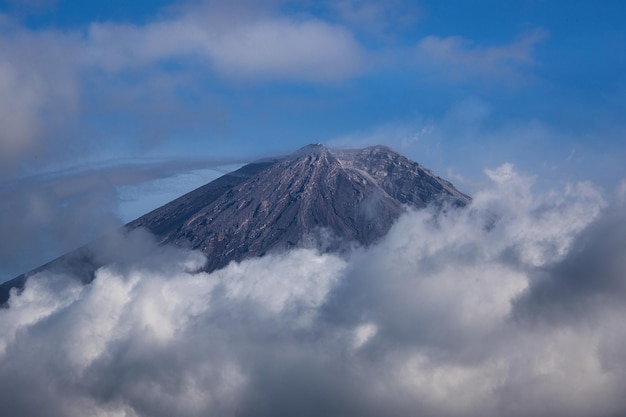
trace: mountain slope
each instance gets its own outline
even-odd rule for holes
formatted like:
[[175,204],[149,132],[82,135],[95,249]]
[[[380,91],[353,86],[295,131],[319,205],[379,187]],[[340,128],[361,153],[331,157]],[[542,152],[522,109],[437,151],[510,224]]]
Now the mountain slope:
[[[205,270],[212,271],[226,266],[229,262],[262,255],[271,251],[287,249],[298,245],[313,244],[323,250],[336,251],[354,243],[368,245],[382,237],[407,207],[422,208],[429,204],[465,206],[471,199],[457,190],[448,182],[436,176],[429,170],[386,147],[378,146],[357,150],[332,150],[318,144],[307,146],[288,156],[249,164],[185,195],[127,224],[127,229],[146,228],[155,235],[159,243],[200,250],[207,255],[208,260]],[[0,304],[8,299],[10,287],[23,287],[26,277],[42,270],[68,271],[88,283],[99,265],[92,243],[60,258],[0,286]]]

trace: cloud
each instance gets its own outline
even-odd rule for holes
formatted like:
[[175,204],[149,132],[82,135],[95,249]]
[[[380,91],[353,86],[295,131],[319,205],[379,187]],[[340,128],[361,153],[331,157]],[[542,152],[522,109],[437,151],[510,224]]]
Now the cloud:
[[[131,148],[134,144],[145,145],[144,137],[159,138],[171,124],[188,128],[211,119],[213,113],[224,119],[223,100],[217,104],[210,100],[210,94],[199,94],[211,80],[260,83],[267,82],[322,83],[341,81],[362,73],[366,64],[366,52],[347,27],[310,17],[301,17],[282,14],[270,8],[254,7],[250,10],[208,2],[164,10],[160,16],[139,24],[108,22],[93,22],[84,29],[30,29],[8,16],[0,16],[0,88],[4,93],[0,99],[0,124],[4,127],[0,137],[0,179],[16,176],[52,161],[64,161],[101,149],[104,140],[113,148],[121,141]],[[149,134],[139,135],[133,133],[133,128],[143,123]],[[195,99],[196,107],[188,105]]]
[[281,19],[280,20],[260,22],[252,26],[225,36],[209,49],[218,69],[225,73],[274,78],[301,79],[315,81],[340,80],[359,73],[363,66],[363,51],[347,29],[317,20],[298,22]]
[[[89,241],[113,228],[121,227],[122,222],[118,217],[118,209],[126,202],[121,199],[145,194],[138,185],[149,186],[151,181],[166,178],[174,181],[186,173],[201,169],[216,168],[226,165],[247,162],[243,160],[227,159],[194,159],[184,158],[164,160],[136,160],[96,163],[64,170],[31,176],[8,182],[0,186],[0,229],[4,235],[12,238],[0,240],[0,280],[4,281],[45,263]],[[148,189],[154,206],[143,205],[137,216],[170,200],[169,196],[165,201],[157,200],[165,190],[161,183],[158,190]],[[180,195],[182,184],[178,184],[174,197]],[[184,186],[189,190],[194,187]]]
[[279,18],[265,17],[258,19],[242,19],[225,24],[205,15],[197,16],[185,16],[175,19],[151,23],[143,26],[116,24],[92,24],[89,34],[89,58],[98,66],[111,70],[122,70],[172,59],[189,57],[199,59],[214,68],[218,73],[227,78],[316,82],[341,80],[358,73],[362,70],[364,51],[346,28],[315,19],[297,20],[284,17]]
[[434,76],[449,81],[464,81],[477,78],[492,81],[500,80],[511,81],[518,81],[524,77],[524,69],[536,65],[533,53],[536,46],[547,38],[547,31],[540,29],[536,29],[510,44],[501,46],[482,47],[467,39],[459,36],[442,37],[434,36],[428,36],[420,40],[416,48],[418,64],[426,73],[439,74]]
[[[30,280],[22,295],[11,299],[10,308],[0,312],[0,399],[4,411],[13,415],[226,416],[334,415],[519,416],[611,416],[625,413],[626,363],[623,346],[624,247],[624,193],[606,199],[589,183],[574,184],[569,189],[537,194],[532,187],[533,178],[519,175],[510,164],[488,171],[491,185],[477,194],[469,209],[437,212],[428,209],[405,214],[380,243],[341,257],[304,248],[245,261],[210,274],[193,272],[205,261],[200,254],[157,245],[141,230],[126,236],[112,235],[100,251],[108,261],[91,285],[83,286],[66,277],[44,273]],[[584,306],[571,315],[572,306]]]
[[35,162],[47,159],[50,155],[61,156],[60,148],[68,141],[62,139],[63,135],[71,132],[74,123],[79,115],[80,89],[76,67],[72,62],[71,55],[75,45],[75,39],[52,31],[36,33],[23,30],[5,19],[0,19],[0,90],[4,91],[0,98],[0,123],[3,127],[0,137],[0,179]]
[[[322,7],[333,11],[313,16],[310,7],[299,13],[298,4],[246,2],[245,6],[210,1],[187,3],[162,9],[159,14],[140,23],[122,23],[115,21],[92,22],[79,29],[31,29],[8,15],[0,18],[0,86],[5,93],[0,99],[0,122],[4,129],[0,136],[0,179],[19,176],[55,162],[62,163],[109,148],[144,151],[176,133],[177,138],[198,137],[198,126],[205,132],[208,124],[212,133],[229,129],[231,113],[247,106],[232,105],[232,97],[224,94],[224,80],[229,87],[256,86],[266,83],[319,84],[344,82],[372,71],[406,67],[407,54],[413,56],[415,51],[398,50],[388,43],[376,47],[361,40],[359,29],[376,21],[385,27],[401,27],[400,21],[416,14],[406,10],[406,3],[398,2],[383,9],[373,2],[347,1]],[[418,71],[446,74],[442,67],[469,77],[500,77],[534,65],[533,50],[543,35],[537,30],[508,45],[486,48],[463,39],[429,37],[422,40],[417,48],[421,60],[417,64]]]
[[388,1],[383,4],[377,1],[365,0],[342,0],[329,2],[328,6],[334,13],[340,21],[344,22],[351,27],[370,34],[381,35],[386,35],[396,32],[401,32],[415,25],[419,18],[422,17],[422,11],[415,4],[396,0]]
[[[413,114],[409,117],[355,131],[325,141],[330,145],[340,147],[361,147],[383,144],[402,151],[404,155],[426,166],[440,175],[447,172],[457,176],[455,184],[472,193],[484,185],[483,168],[513,160],[522,171],[536,173],[539,186],[544,188],[564,187],[571,181],[583,182],[592,177],[597,185],[607,189],[615,188],[623,177],[617,161],[626,156],[625,149],[614,145],[623,135],[619,129],[608,132],[584,132],[579,129],[564,129],[544,119],[512,117],[502,112],[505,106],[497,101],[476,97],[462,97],[441,114],[428,112]],[[594,146],[589,141],[589,137],[594,137]],[[577,151],[572,155],[573,147]],[[454,179],[449,173],[448,178]]]
[[[532,277],[530,290],[515,303],[519,315],[530,315],[532,319],[569,321],[596,317],[593,313],[599,309],[600,313],[610,305],[623,303],[626,287],[625,273],[626,269],[626,261],[618,253],[626,249],[626,229],[624,223],[624,183],[614,198],[615,202],[604,212],[602,218],[577,235],[565,257],[561,262],[543,265]],[[584,195],[589,188],[585,187],[577,193]],[[581,213],[579,217],[592,216],[592,213]]]

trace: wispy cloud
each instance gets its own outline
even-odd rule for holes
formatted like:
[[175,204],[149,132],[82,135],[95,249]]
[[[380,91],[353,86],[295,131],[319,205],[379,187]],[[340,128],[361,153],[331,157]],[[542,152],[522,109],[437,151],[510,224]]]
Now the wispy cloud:
[[362,32],[377,35],[386,35],[401,32],[412,26],[416,25],[423,13],[421,9],[413,2],[407,2],[399,0],[390,0],[383,3],[372,0],[341,0],[339,1],[331,1],[328,6],[335,16],[350,27]]
[[0,18],[0,86],[5,93],[0,98],[0,176],[4,178],[22,173],[52,161],[71,160],[86,153],[92,153],[105,146],[138,148],[200,125],[218,130],[229,124],[229,109],[221,96],[215,97],[208,85],[247,86],[267,83],[324,84],[333,86],[399,62],[421,75],[473,82],[476,78],[510,80],[525,74],[524,69],[534,66],[533,50],[546,35],[539,29],[510,44],[499,46],[483,46],[461,37],[425,37],[410,51],[383,42],[375,50],[358,36],[361,26],[374,22],[395,27],[416,13],[405,12],[406,4],[398,1],[391,10],[371,2],[346,1],[324,7],[334,11],[320,14],[290,12],[281,2],[268,4],[249,2],[244,8],[211,1],[188,3],[163,10],[159,15],[140,23],[94,22],[80,29],[30,29],[8,15]]
[[0,19],[0,112],[0,123],[2,127],[0,134],[0,179],[25,164],[31,164],[36,160],[45,160],[52,154],[60,157],[65,135],[69,135],[79,114],[80,94],[80,85],[76,66],[73,61],[72,52],[76,50],[76,40],[69,36],[51,31],[31,32],[16,26],[6,19]]
[[[179,178],[181,174],[203,169],[216,169],[231,164],[240,164],[247,161],[231,159],[185,159],[116,161],[97,164],[41,174],[0,184],[0,229],[3,235],[12,237],[0,240],[0,280],[4,281],[49,261],[89,241],[113,228],[121,227],[121,221],[118,217],[122,194],[131,191],[135,198],[140,193],[137,184],[145,184],[158,179],[168,178],[172,179]],[[148,200],[153,201],[164,192],[162,184],[158,190],[151,190]],[[180,195],[183,191],[181,184],[170,199]],[[134,213],[138,216],[155,207],[142,205],[144,212]]]
[[428,74],[449,81],[465,81],[476,77],[492,81],[517,81],[523,78],[526,69],[537,64],[533,54],[535,47],[547,38],[547,30],[537,29],[524,35],[520,39],[509,44],[498,46],[486,46],[478,45],[471,40],[458,36],[441,37],[435,36],[428,36],[419,41],[416,49],[418,64]]
[[[482,181],[482,169],[500,164],[504,161],[513,161],[524,171],[537,173],[542,186],[550,188],[557,184],[564,187],[567,183],[594,178],[598,185],[610,189],[616,186],[624,175],[619,169],[607,168],[619,166],[617,161],[626,157],[626,150],[621,146],[615,146],[624,136],[624,128],[612,126],[607,131],[590,133],[570,128],[566,130],[540,118],[528,119],[508,116],[497,103],[480,98],[465,98],[455,103],[440,115],[412,114],[410,118],[370,127],[329,139],[330,146],[347,147],[360,147],[383,144],[399,150],[412,159],[425,165],[440,175],[452,171],[464,178],[466,182],[456,184],[471,194]],[[595,139],[592,145],[588,140],[592,135]]]

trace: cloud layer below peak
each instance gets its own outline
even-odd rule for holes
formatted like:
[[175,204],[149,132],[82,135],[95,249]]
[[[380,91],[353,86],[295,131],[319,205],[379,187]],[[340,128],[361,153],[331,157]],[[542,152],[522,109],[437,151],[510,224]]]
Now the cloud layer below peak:
[[192,272],[204,261],[197,253],[156,246],[148,235],[113,236],[102,249],[113,262],[99,270],[95,282],[84,287],[67,277],[42,274],[30,281],[21,297],[12,297],[10,309],[0,311],[0,401],[4,411],[12,415],[81,416],[210,416],[355,415],[497,416],[501,415],[610,416],[626,412],[624,399],[626,360],[621,348],[626,338],[622,323],[626,319],[623,252],[626,242],[623,190],[609,199],[585,182],[561,191],[538,195],[531,190],[531,179],[518,175],[510,165],[488,172],[493,184],[476,195],[471,208],[438,213],[428,210],[407,213],[379,244],[355,250],[347,259],[303,248],[243,262],[209,274]]

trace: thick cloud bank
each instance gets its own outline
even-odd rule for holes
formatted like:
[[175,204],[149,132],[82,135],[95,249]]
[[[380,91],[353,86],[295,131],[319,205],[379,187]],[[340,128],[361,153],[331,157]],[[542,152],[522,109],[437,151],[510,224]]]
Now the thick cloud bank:
[[107,255],[115,261],[99,270],[93,284],[84,287],[66,277],[47,275],[30,280],[22,295],[10,299],[10,308],[0,312],[0,402],[3,414],[31,416],[423,416],[614,416],[626,414],[626,353],[626,327],[626,185],[612,197],[603,196],[590,184],[580,183],[558,192],[534,195],[528,180],[506,165],[488,172],[492,185],[477,195],[470,209],[436,214],[428,210],[409,213],[401,218],[385,239],[372,248],[355,250],[347,259],[303,248],[231,265],[212,274],[194,273],[204,261],[201,255],[157,246],[140,232],[107,244]]

